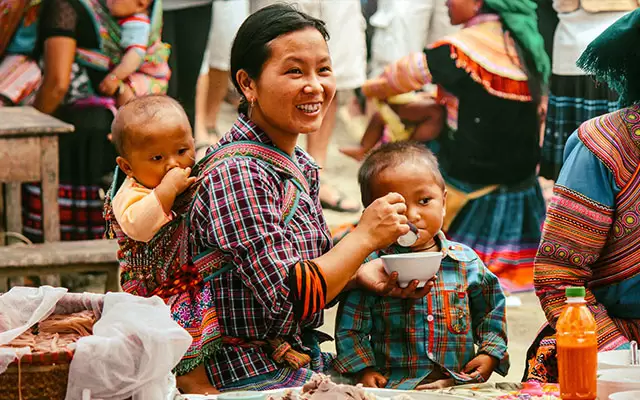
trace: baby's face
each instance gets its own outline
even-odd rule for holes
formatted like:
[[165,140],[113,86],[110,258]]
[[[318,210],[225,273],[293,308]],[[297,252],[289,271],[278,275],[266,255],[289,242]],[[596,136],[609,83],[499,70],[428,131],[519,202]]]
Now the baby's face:
[[107,6],[112,16],[119,18],[123,18],[131,16],[137,13],[143,12],[147,9],[149,1],[147,0],[107,0]]
[[152,133],[132,132],[129,143],[126,143],[126,160],[130,167],[130,171],[126,173],[148,188],[154,188],[159,185],[166,173],[171,169],[176,167],[183,168],[192,167],[195,162],[195,153],[194,140],[188,127],[183,124],[153,125],[156,131]]
[[445,214],[445,203],[446,195],[444,190],[435,178],[427,162],[419,160],[408,160],[397,166],[385,169],[372,181],[373,198],[380,198],[391,192],[399,193],[404,197],[407,208],[406,215],[409,221],[417,227],[419,232],[419,240],[411,247],[411,251],[418,251],[425,250],[432,242],[433,237],[441,230]]

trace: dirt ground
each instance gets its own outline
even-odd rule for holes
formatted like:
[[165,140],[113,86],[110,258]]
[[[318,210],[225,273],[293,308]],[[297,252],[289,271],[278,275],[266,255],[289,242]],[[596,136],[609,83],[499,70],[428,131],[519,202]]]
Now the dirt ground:
[[[347,110],[347,106],[340,107],[335,130],[329,152],[328,160],[323,180],[333,185],[346,195],[353,199],[359,199],[359,190],[356,179],[358,163],[342,155],[338,150],[339,146],[357,143],[367,123],[365,117],[351,118]],[[509,344],[509,351],[511,359],[511,368],[507,377],[503,378],[495,374],[490,381],[520,381],[523,374],[526,351],[545,319],[537,298],[534,293],[525,293],[518,296],[522,299],[522,305],[518,307],[509,307],[507,311]],[[325,216],[330,226],[356,221],[359,214],[351,214],[339,213],[327,210]],[[224,104],[219,124],[220,131],[225,132],[231,125],[235,119],[235,111],[229,104]],[[333,336],[336,307],[326,312],[325,325],[322,330]],[[327,343],[323,346],[325,351],[335,351],[334,343]]]

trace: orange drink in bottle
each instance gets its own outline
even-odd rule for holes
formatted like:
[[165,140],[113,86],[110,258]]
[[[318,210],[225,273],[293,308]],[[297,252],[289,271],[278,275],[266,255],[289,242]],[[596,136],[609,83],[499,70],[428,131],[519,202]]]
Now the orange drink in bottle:
[[585,298],[585,287],[570,287],[566,289],[567,304],[556,325],[557,352],[560,392],[562,400],[594,400],[597,396],[597,326],[593,315],[586,305]]

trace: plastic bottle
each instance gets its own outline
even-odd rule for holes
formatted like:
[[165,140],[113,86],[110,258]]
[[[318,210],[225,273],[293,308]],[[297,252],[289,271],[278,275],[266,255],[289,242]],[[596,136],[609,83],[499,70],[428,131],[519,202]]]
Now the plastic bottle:
[[566,289],[567,304],[556,325],[556,331],[558,367],[561,399],[566,400],[594,400],[597,396],[597,328],[595,320],[585,301],[585,289],[581,287],[570,287]]

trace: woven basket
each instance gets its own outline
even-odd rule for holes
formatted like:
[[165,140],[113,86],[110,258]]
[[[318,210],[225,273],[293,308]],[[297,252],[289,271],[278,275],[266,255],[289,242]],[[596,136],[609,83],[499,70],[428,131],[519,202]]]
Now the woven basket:
[[66,395],[67,386],[69,371],[69,363],[58,364],[54,365],[30,365],[21,363],[20,367],[12,364],[4,373],[0,375],[0,391],[2,400],[64,400]]
[[[65,350],[60,352],[38,353],[25,354],[19,361],[12,362],[6,371],[0,375],[0,400],[64,400],[66,395],[70,363],[73,357],[73,350]],[[59,308],[65,311],[60,314],[74,313],[87,309],[80,300],[81,294],[67,293],[58,302]]]

